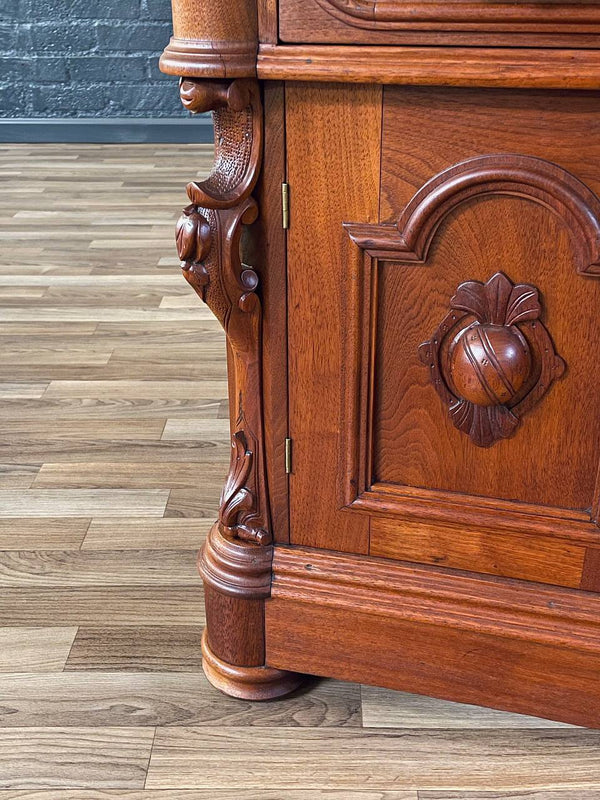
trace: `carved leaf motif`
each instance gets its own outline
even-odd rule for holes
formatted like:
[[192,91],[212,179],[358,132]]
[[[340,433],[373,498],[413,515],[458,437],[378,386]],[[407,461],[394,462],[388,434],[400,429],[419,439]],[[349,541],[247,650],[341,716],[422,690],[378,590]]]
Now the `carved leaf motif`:
[[522,322],[539,318],[541,311],[538,291],[535,287],[525,284],[514,286],[504,273],[498,272],[485,284],[478,281],[469,281],[461,284],[451,301],[451,306],[474,315],[479,322],[500,325],[512,325]]
[[258,275],[252,268],[242,263],[243,245],[243,228],[254,223],[258,215],[258,207],[251,194],[258,178],[262,153],[262,110],[259,85],[255,80],[207,81],[186,78],[181,81],[181,97],[185,107],[194,112],[213,110],[215,131],[215,164],[209,176],[204,182],[188,184],[187,190],[191,203],[183,212],[176,229],[177,246],[185,278],[211,310],[224,329],[228,343],[228,362],[233,410],[235,415],[230,471],[222,493],[218,528],[233,538],[263,545],[271,542],[264,455],[261,385],[261,305],[257,293]]
[[244,432],[240,430],[235,433],[232,438],[232,451],[230,469],[228,477],[222,492],[219,519],[222,528],[237,538],[262,544],[268,544],[271,540],[270,534],[255,524],[253,518],[256,512],[256,498],[247,484],[252,480],[253,452],[249,450]]
[[506,312],[505,325],[513,325],[530,320],[538,319],[541,313],[541,305],[539,299],[539,292],[535,287],[523,284],[515,287],[511,293],[508,303],[508,307]]
[[508,409],[504,406],[483,407],[475,405],[465,400],[460,400],[450,408],[450,416],[455,427],[467,434],[476,445],[482,447],[488,447],[501,438],[508,438],[513,435],[519,424],[518,418]]
[[478,281],[468,281],[459,286],[456,293],[451,300],[452,307],[466,312],[475,316],[477,320],[482,322],[487,319],[488,311],[487,300],[483,291],[483,284]]
[[245,486],[251,471],[253,453],[247,449],[246,441],[243,431],[237,431],[232,438],[232,450],[230,471],[221,495],[220,519],[222,524],[229,529],[234,527],[237,521],[238,513],[243,510],[249,510],[252,506],[252,494]]

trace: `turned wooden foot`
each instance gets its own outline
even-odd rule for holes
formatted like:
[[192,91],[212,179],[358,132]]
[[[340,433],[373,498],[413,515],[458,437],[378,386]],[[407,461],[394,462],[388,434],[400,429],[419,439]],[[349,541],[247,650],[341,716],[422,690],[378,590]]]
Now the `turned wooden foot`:
[[208,633],[205,629],[202,640],[203,670],[210,683],[224,693],[237,698],[248,700],[270,700],[286,695],[298,687],[305,680],[303,675],[263,666],[252,666],[248,667],[232,665],[222,660],[212,652],[208,643]]
[[200,554],[199,567],[204,582],[207,626],[202,638],[203,669],[210,683],[225,693],[238,698],[252,700],[268,700],[287,694],[299,686],[303,679],[302,675],[268,667],[265,663],[265,651],[264,602],[270,593],[272,569],[273,546],[241,540],[222,530],[217,522],[212,528]]

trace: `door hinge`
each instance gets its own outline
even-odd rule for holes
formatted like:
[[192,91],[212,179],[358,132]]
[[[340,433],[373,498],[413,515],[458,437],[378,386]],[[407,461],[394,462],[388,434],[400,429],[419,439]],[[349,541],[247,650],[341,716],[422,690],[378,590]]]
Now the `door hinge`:
[[282,185],[282,221],[283,229],[287,230],[289,227],[289,184],[284,182]]
[[285,470],[286,474],[291,474],[292,470],[292,438],[285,438]]

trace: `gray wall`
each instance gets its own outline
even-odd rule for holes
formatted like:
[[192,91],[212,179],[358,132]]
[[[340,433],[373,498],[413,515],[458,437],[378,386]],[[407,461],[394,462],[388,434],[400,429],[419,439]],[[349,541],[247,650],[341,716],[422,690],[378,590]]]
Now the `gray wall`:
[[168,41],[171,32],[170,0],[0,0],[0,117],[187,117],[180,104],[175,79],[160,74],[157,64],[158,56]]

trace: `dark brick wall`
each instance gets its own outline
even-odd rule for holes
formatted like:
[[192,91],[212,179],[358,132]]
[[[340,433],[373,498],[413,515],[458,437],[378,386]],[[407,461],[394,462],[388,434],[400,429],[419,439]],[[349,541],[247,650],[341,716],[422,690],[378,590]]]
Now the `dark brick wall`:
[[0,0],[0,117],[168,117],[186,115],[179,102],[175,79],[161,74],[157,65],[158,57],[171,35],[170,0]]

